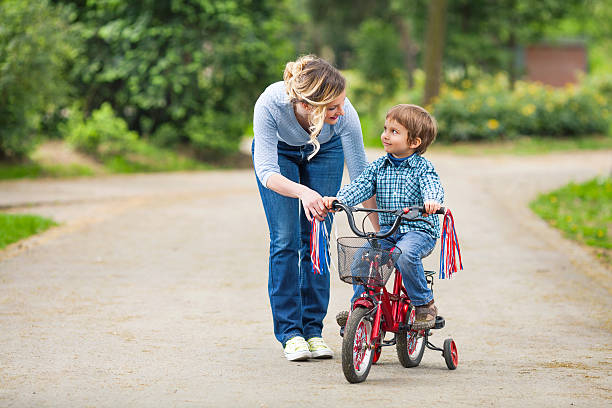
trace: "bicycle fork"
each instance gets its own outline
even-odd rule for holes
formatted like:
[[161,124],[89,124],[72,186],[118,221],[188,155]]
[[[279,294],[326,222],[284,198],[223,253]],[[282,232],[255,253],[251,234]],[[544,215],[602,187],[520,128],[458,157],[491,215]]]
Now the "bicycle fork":
[[[374,349],[376,343],[376,339],[380,336],[381,328],[382,305],[383,289],[380,289],[379,297],[376,303],[377,309],[374,318],[370,344],[370,348]],[[380,345],[383,339],[380,339]]]

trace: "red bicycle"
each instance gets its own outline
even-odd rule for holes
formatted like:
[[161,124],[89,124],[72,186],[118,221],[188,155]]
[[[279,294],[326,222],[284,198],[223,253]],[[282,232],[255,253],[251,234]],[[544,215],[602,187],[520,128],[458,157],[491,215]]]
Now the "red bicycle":
[[[395,345],[399,361],[405,367],[415,367],[420,364],[425,348],[442,352],[448,369],[455,370],[458,364],[458,354],[456,345],[452,338],[446,338],[442,348],[435,347],[429,340],[430,330],[411,330],[415,320],[415,308],[412,304],[403,285],[401,275],[395,267],[395,263],[401,252],[398,248],[392,247],[385,239],[393,234],[403,221],[429,221],[421,217],[425,208],[416,206],[398,210],[388,210],[351,207],[335,201],[332,210],[345,212],[351,229],[357,237],[338,238],[338,264],[339,274],[342,281],[363,287],[363,294],[354,301],[343,331],[342,356],[342,366],[345,377],[351,383],[365,382],[372,364],[379,360],[383,347]],[[364,232],[355,226],[354,212],[381,213],[389,213],[396,217],[391,229],[383,233]],[[444,328],[445,322],[443,316],[437,316],[433,330]],[[388,292],[385,285],[394,271],[393,292]],[[433,271],[426,271],[427,282],[433,290]],[[391,340],[385,340],[386,333],[395,333]],[[443,207],[436,214],[444,214]]]

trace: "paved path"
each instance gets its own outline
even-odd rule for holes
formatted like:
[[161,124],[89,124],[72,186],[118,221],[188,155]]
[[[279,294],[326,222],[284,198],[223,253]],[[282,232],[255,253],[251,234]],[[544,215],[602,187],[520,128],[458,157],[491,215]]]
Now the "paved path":
[[[563,239],[525,208],[527,202],[538,192],[612,171],[612,151],[530,157],[469,158],[435,154],[428,155],[437,167],[446,188],[447,203],[455,216],[466,268],[452,280],[435,281],[436,301],[448,324],[431,338],[435,344],[452,335],[459,348],[460,365],[456,371],[448,371],[441,356],[427,349],[421,367],[402,369],[392,348],[386,349],[364,384],[349,385],[343,377],[339,355],[341,342],[333,316],[347,305],[351,288],[332,278],[332,295],[324,335],[338,355],[333,360],[288,363],[274,338],[267,296],[267,228],[251,171],[160,174],[77,179],[0,182],[0,206],[7,211],[50,215],[62,225],[0,252],[0,407],[234,406],[249,407],[392,405],[403,406],[608,406],[612,404],[612,277],[585,249]],[[346,235],[346,221],[339,217],[339,235]],[[435,269],[438,250],[425,263]]]

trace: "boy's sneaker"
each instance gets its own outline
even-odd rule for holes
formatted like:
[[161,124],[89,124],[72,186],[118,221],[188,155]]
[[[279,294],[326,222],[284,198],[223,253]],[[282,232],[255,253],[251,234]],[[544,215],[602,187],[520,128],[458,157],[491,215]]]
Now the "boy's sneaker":
[[349,316],[349,312],[347,311],[340,311],[336,316],[336,320],[338,324],[340,327],[344,327],[345,326]]
[[429,329],[434,328],[438,310],[434,304],[433,300],[428,303],[428,304],[416,307],[416,318],[414,323],[411,328],[413,330],[425,330]]
[[313,358],[321,358],[319,359],[328,358],[333,358],[333,351],[325,343],[321,337],[312,337],[307,341],[309,349]]
[[309,349],[309,345],[302,336],[295,336],[288,340],[285,345],[284,350],[285,357],[290,361],[299,361],[306,360],[312,357],[312,355]]
[[338,324],[340,327],[340,336],[343,337],[345,329],[346,324],[349,316],[349,312],[347,311],[340,311],[336,316],[336,320]]

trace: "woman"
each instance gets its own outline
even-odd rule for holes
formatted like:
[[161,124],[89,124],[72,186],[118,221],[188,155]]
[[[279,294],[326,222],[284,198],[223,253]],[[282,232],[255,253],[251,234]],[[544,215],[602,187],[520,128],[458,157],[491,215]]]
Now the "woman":
[[[323,221],[328,213],[321,196],[334,196],[340,187],[345,158],[351,179],[357,177],[367,166],[359,117],[345,95],[345,80],[339,71],[324,60],[312,55],[307,55],[287,64],[284,73],[284,80],[271,85],[264,91],[255,104],[253,125],[254,129],[253,158],[257,181],[270,232],[269,280],[268,287],[276,338],[282,343],[286,358],[291,361],[313,358],[332,358],[333,352],[324,342],[321,336],[329,299],[329,275],[313,274],[309,249],[310,222],[313,218]],[[325,223],[329,233],[332,220],[328,217]],[[374,198],[363,204],[374,207]]]

